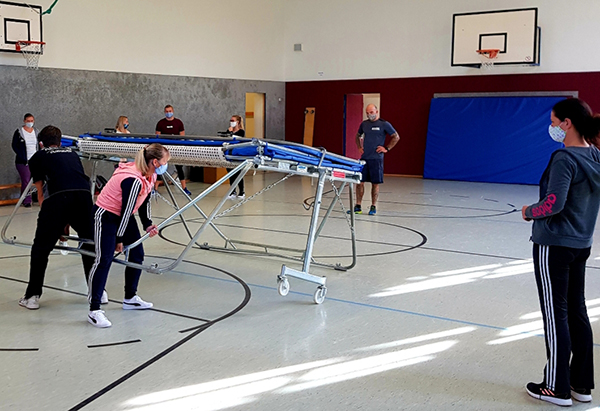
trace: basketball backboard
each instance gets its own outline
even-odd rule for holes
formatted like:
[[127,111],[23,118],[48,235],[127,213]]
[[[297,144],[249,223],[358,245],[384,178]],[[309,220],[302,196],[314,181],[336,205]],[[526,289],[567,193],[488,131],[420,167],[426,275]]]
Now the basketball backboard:
[[42,34],[42,6],[0,1],[0,51],[7,52],[18,52],[15,47],[18,40],[34,41],[43,41]]
[[453,14],[453,23],[452,52],[451,66],[480,67],[481,63],[476,50],[487,49],[499,49],[498,58],[494,61],[494,65],[540,65],[540,29],[538,25],[538,8],[533,8],[477,12]]

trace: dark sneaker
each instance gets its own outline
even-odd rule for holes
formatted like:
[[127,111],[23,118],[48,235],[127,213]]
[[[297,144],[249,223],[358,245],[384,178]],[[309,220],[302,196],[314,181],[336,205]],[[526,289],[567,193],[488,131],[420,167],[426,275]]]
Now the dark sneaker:
[[571,386],[571,394],[572,398],[580,402],[585,402],[583,403],[591,402],[592,400],[591,389],[580,389],[572,388]]
[[571,406],[572,402],[570,393],[560,394],[554,392],[546,387],[545,384],[538,384],[531,382],[526,385],[526,390],[529,395],[534,398],[561,406]]
[[193,194],[186,188],[185,187],[184,192],[189,196],[190,196]]
[[[362,210],[361,205],[355,205],[354,208],[354,213],[357,214],[362,214]],[[352,212],[349,210],[348,209],[347,214],[349,214]]]
[[371,215],[375,215],[376,213],[376,206],[372,205],[370,207],[369,213],[367,214]]

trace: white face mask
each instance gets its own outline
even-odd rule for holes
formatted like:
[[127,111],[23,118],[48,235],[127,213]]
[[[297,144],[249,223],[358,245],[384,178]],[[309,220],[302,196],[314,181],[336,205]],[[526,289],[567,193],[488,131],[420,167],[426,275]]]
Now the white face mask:
[[236,121],[230,121],[230,127],[234,128],[235,126],[236,128],[237,123]]
[[25,125],[26,127],[31,128],[35,125],[34,124],[33,122],[26,122]]
[[550,137],[555,141],[561,143],[565,140],[566,136],[566,132],[560,126],[554,126],[550,123],[548,130]]
[[367,118],[371,121],[375,121],[377,117],[377,114],[367,114]]

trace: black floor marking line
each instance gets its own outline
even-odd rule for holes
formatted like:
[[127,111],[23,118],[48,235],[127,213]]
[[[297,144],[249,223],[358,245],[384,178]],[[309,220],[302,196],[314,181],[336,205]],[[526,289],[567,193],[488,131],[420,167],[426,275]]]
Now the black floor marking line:
[[493,199],[484,198],[484,201],[486,201],[498,203],[500,201]]
[[422,193],[412,192],[409,194],[414,195],[432,195],[432,193]]
[[470,198],[470,196],[462,195],[454,195],[450,194],[449,196],[451,197],[464,198]]
[[143,341],[140,339],[137,339],[133,340],[119,342],[100,344],[89,345],[86,347],[90,349],[97,348],[124,345],[141,342]]
[[[157,309],[153,307],[147,310],[149,310],[183,318],[186,318],[203,322],[209,322],[210,320],[179,313],[165,310]],[[51,290],[58,291],[75,295],[87,297],[87,294],[75,291],[60,288],[48,285],[44,285],[43,287]],[[0,279],[16,282],[24,284],[28,284],[28,281],[9,277],[4,276],[0,275]],[[118,304],[122,304],[122,301],[115,300],[109,299],[110,302],[113,302]],[[29,255],[25,256],[29,258]]]
[[516,208],[516,206],[512,204],[508,203],[506,204],[511,207]]
[[0,348],[0,352],[28,352],[39,351],[39,348]]
[[[251,291],[248,285],[242,279],[235,275],[219,268],[196,262],[187,260],[182,260],[184,262],[209,268],[223,273],[233,278],[241,284],[244,290],[245,294],[243,301],[233,310],[210,322],[198,326],[195,331],[156,355],[136,368],[105,387],[68,410],[69,411],[76,411],[81,409],[126,381],[153,364],[215,324],[232,316],[243,309],[248,303],[251,297]],[[175,258],[164,257],[159,257],[174,260]],[[156,258],[157,256],[148,255],[146,256]]]
[[[422,233],[414,229],[392,223],[375,220],[364,220],[371,223],[391,226],[412,232],[421,237],[421,242],[415,245],[407,246],[403,249],[376,253],[357,254],[357,257],[369,257],[387,255],[408,251],[423,246],[427,241],[427,237]],[[228,215],[223,218],[257,216],[266,217],[310,217],[308,216],[299,216],[295,214],[244,214],[242,215]],[[180,221],[175,221],[170,224],[160,229],[159,236],[163,239],[173,244],[185,247],[187,244],[180,243],[167,237],[163,234],[163,230],[183,223]],[[258,228],[247,228],[261,231],[270,232],[276,232],[285,234],[306,236],[306,233],[294,232],[281,230]],[[351,258],[351,255],[333,255],[331,256],[312,256],[316,258],[324,259],[329,258]],[[320,235],[320,238],[337,239],[349,241],[351,240],[348,238],[334,236]],[[253,253],[246,253],[239,251],[236,253],[248,255],[263,256]],[[199,223],[198,218],[187,220],[187,221]],[[329,217],[335,219],[344,220],[346,218],[337,217]],[[195,244],[192,248],[199,249],[203,249]],[[226,250],[213,249],[213,251],[217,251],[228,252]],[[369,242],[369,240],[357,240],[357,242]],[[238,228],[245,228],[247,227],[235,226]],[[217,226],[225,226],[222,223]],[[382,243],[385,245],[389,245],[389,243]]]
[[408,205],[425,207],[442,208],[456,209],[467,210],[479,211],[498,212],[503,212],[507,210],[494,209],[474,207],[456,206],[452,206],[435,204],[431,204],[415,203],[395,201],[378,200],[378,203],[394,204],[403,205]]
[[[418,215],[392,215],[385,212],[377,214],[380,216],[394,218],[411,218],[434,219],[466,219],[483,218],[503,216],[517,212],[519,210],[513,209],[514,210],[502,212],[494,214],[480,215],[475,215],[453,216],[440,216]],[[358,218],[362,221],[366,221],[369,217]],[[362,219],[365,218],[365,220]]]

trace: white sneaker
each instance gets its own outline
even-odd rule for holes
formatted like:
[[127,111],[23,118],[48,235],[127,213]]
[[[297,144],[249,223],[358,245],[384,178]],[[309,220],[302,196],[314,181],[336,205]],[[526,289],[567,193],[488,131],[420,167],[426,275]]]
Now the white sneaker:
[[107,293],[105,289],[102,294],[101,300],[101,304],[108,304],[109,301]]
[[139,310],[148,309],[154,306],[151,302],[147,302],[143,300],[137,295],[136,294],[133,298],[129,299],[124,299],[123,302],[123,309],[126,310]]
[[[68,247],[69,246],[68,241],[59,241],[59,245],[64,247]],[[69,251],[67,250],[62,250],[61,248],[60,253],[63,255],[68,255]]]
[[32,310],[39,309],[39,302],[40,296],[35,295],[27,299],[23,297],[18,301],[19,305],[28,309]]
[[95,326],[95,327],[102,328],[106,328],[111,326],[112,324],[108,319],[105,314],[106,313],[102,310],[97,310],[93,311],[89,311],[88,316],[88,322]]
[[237,199],[237,195],[234,193],[230,194],[227,198],[229,200],[233,200]]
[[245,198],[245,194],[240,194],[242,195],[238,195],[237,198],[240,199],[244,199]]

